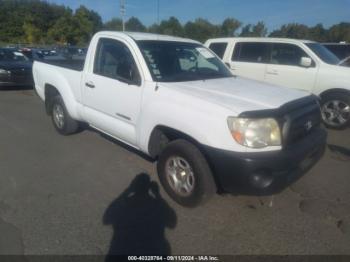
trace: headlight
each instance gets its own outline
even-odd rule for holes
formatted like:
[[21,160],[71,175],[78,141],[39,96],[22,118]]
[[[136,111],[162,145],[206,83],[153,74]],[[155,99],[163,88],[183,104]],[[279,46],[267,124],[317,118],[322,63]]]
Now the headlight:
[[279,126],[276,120],[271,118],[261,119],[251,119],[241,118],[229,117],[227,121],[228,121],[228,125],[232,135],[236,142],[242,145],[252,148],[261,148],[269,146],[281,146],[281,134]]
[[11,71],[3,70],[5,69],[0,69],[0,74],[9,74],[10,72]]

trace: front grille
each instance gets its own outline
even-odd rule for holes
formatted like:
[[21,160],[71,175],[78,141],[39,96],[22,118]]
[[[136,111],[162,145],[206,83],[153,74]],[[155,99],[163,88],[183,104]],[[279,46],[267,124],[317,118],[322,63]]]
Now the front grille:
[[283,118],[283,138],[284,146],[292,145],[293,144],[304,138],[314,131],[314,129],[320,127],[321,121],[321,114],[319,105],[316,99],[311,102],[309,99],[308,103],[303,104],[299,104],[296,108],[290,108],[287,114]]

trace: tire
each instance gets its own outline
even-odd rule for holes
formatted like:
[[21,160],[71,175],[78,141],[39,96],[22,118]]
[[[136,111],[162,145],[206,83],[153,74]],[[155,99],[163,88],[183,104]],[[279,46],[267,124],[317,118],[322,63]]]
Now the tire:
[[321,107],[322,117],[324,123],[326,127],[334,129],[343,129],[349,126],[350,120],[350,93],[335,92],[327,94],[322,97]]
[[[204,204],[217,190],[213,176],[209,166],[204,156],[196,146],[185,140],[176,140],[169,143],[160,155],[157,166],[158,175],[161,183],[165,190],[172,199],[179,204],[186,207],[195,207]],[[177,181],[181,181],[181,184],[175,182],[174,177],[177,177]],[[179,189],[176,189],[176,185],[182,185],[177,187]],[[180,174],[185,171],[184,175]]]
[[51,115],[53,124],[58,133],[59,133],[66,136],[77,132],[79,128],[79,124],[76,120],[72,119],[68,112],[61,96],[57,96],[53,98],[51,106]]

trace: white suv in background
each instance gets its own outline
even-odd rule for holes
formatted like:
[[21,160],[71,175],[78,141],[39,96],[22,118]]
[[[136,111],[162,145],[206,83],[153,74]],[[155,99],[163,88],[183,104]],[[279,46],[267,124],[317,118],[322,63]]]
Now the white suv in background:
[[338,65],[340,61],[333,53],[319,43],[304,40],[267,38],[222,38],[218,39],[210,39],[205,44],[221,58],[235,75],[286,87],[302,89],[313,93],[321,97],[322,105],[322,115],[324,122],[328,127],[339,128],[345,128],[350,122],[350,68],[342,67]]

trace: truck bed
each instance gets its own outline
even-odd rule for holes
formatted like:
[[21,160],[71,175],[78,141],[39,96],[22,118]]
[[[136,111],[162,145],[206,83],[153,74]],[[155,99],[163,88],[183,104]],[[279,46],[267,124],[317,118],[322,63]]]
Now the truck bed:
[[71,58],[66,58],[62,56],[49,56],[44,59],[39,60],[40,62],[49,64],[65,68],[77,71],[82,71],[84,66],[85,61],[85,57],[79,56],[74,56]]
[[33,75],[35,83],[35,87],[40,97],[44,100],[45,92],[45,87],[47,84],[56,87],[57,83],[61,83],[61,85],[65,85],[66,90],[72,92],[76,101],[80,102],[81,99],[80,84],[83,72],[83,60],[74,60],[70,61],[66,60],[61,60],[50,59],[46,60],[36,60],[33,65]]

